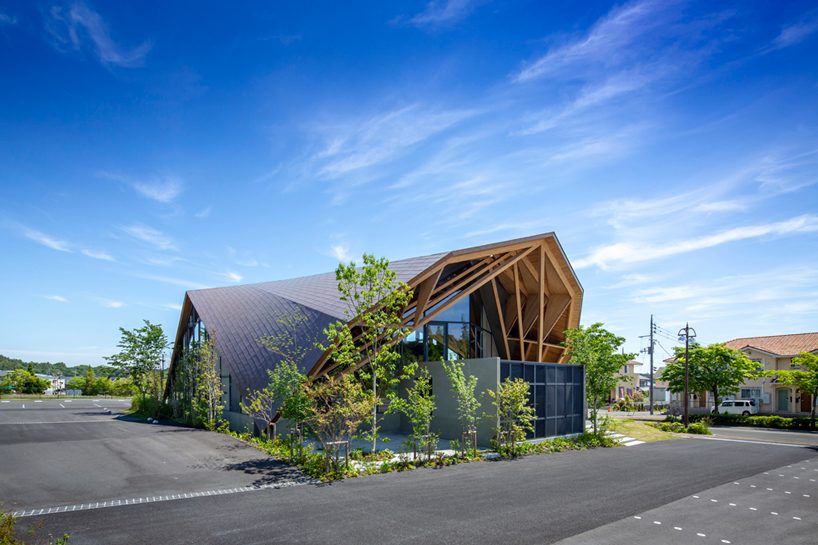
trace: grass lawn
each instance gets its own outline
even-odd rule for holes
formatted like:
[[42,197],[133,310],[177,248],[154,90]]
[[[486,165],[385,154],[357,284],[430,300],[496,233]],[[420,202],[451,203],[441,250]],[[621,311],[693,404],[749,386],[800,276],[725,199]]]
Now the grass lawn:
[[611,419],[610,424],[610,430],[619,433],[635,439],[647,442],[653,442],[666,440],[679,439],[678,435],[669,432],[665,432],[650,426],[645,422],[629,419],[623,420]]

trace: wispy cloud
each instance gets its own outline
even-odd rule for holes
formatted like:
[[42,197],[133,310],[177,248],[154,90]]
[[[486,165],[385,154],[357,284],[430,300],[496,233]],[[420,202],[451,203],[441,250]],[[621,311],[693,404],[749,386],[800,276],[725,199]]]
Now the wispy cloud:
[[169,310],[178,312],[182,310],[182,305],[177,303],[170,303],[162,305],[162,308]]
[[130,67],[140,67],[151,48],[150,42],[145,42],[133,48],[128,48],[119,44],[112,38],[107,24],[99,14],[84,4],[78,2],[68,7],[54,5],[49,9],[46,18],[45,27],[54,47],[61,51],[72,49],[76,51],[90,51],[100,63],[107,66]]
[[17,19],[3,12],[0,12],[0,27],[5,26],[12,26],[17,24]]
[[72,252],[72,251],[68,243],[64,241],[41,232],[37,230],[25,228],[23,232],[25,237],[41,245],[57,251],[66,252]]
[[210,215],[212,211],[212,206],[208,206],[204,208],[195,213],[194,216],[195,217],[199,219],[204,219],[210,216]]
[[415,146],[473,116],[476,112],[465,110],[441,110],[414,104],[341,124],[321,126],[316,132],[324,139],[323,149],[314,156],[321,175],[331,178],[362,170],[394,160]]
[[[474,0],[430,0],[423,11],[405,20],[406,23],[417,27],[434,29],[442,27],[454,25],[468,16],[474,9],[479,2]],[[397,21],[402,21],[402,18]]]
[[137,179],[115,172],[102,171],[98,173],[100,177],[121,183],[130,187],[135,191],[144,197],[159,203],[168,204],[174,201],[181,193],[183,189],[183,182],[176,176],[159,175],[144,179]]
[[179,287],[189,290],[196,289],[206,289],[212,287],[211,285],[185,279],[160,275],[141,273],[131,273],[135,277]]
[[644,48],[650,46],[641,39],[666,23],[676,10],[675,2],[661,2],[648,0],[630,3],[614,9],[594,24],[585,35],[554,48],[519,71],[514,77],[514,81],[523,82],[546,77],[570,69],[578,68],[585,70],[602,65],[623,64],[644,52]]
[[765,315],[772,313],[776,307],[782,312],[784,307],[818,314],[818,308],[813,304],[810,309],[800,308],[805,298],[818,298],[818,269],[811,266],[797,266],[793,267],[776,267],[762,272],[745,274],[736,274],[710,278],[705,282],[699,281],[663,286],[651,286],[634,291],[630,299],[633,304],[645,304],[665,309],[669,308],[678,309],[683,312],[712,317],[718,315],[741,313],[748,307],[757,313],[762,308]]
[[180,181],[173,177],[162,177],[149,181],[137,182],[133,183],[134,189],[145,197],[160,203],[169,203],[175,200],[182,190],[182,185]]
[[802,42],[817,32],[818,32],[818,10],[812,10],[806,14],[798,21],[790,25],[783,27],[781,31],[767,49],[768,51],[781,49],[795,45]]
[[49,300],[61,303],[67,303],[71,302],[65,297],[60,295],[48,295],[44,297]]
[[243,276],[235,272],[229,271],[224,273],[220,273],[220,277],[221,276],[233,282],[240,282],[243,278]]
[[122,301],[104,299],[100,301],[102,305],[103,306],[107,308],[116,309],[124,307],[125,305]]
[[331,246],[331,255],[335,258],[340,262],[347,262],[350,258],[350,247],[346,244],[340,243]]
[[100,260],[113,262],[117,260],[112,256],[106,252],[88,249],[82,249],[81,252],[84,255],[91,258]]
[[691,238],[684,241],[662,245],[643,244],[638,242],[620,242],[596,248],[587,256],[574,262],[574,267],[580,269],[595,266],[604,269],[663,258],[717,246],[732,242],[768,236],[781,236],[818,231],[818,215],[805,214],[788,220],[779,222],[738,227],[721,231],[714,234]]
[[160,250],[176,250],[177,248],[172,238],[171,238],[160,231],[151,227],[139,224],[125,226],[121,227],[121,230],[136,240],[146,243]]

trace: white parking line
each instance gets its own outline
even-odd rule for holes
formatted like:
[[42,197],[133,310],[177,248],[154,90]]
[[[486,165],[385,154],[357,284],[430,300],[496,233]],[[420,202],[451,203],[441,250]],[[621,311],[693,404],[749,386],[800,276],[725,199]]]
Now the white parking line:
[[[139,498],[130,499],[130,505],[145,503],[171,501],[196,497],[226,495],[272,489],[286,488],[310,484],[315,484],[319,482],[309,479],[295,481],[288,481],[274,484],[252,485],[228,489],[217,489],[204,491],[181,493],[170,496],[150,496]],[[85,504],[38,508],[13,512],[13,517],[28,517],[55,512],[71,510],[72,511],[97,509],[127,505],[129,500],[118,499],[106,501]]]

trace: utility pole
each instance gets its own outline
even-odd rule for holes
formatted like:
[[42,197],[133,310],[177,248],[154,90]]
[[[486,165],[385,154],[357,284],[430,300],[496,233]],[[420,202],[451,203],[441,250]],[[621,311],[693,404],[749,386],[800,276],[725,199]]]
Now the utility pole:
[[685,373],[684,396],[684,424],[686,428],[689,424],[689,367],[688,363],[689,359],[689,338],[697,336],[694,329],[691,336],[689,324],[687,322],[685,328],[681,329],[678,334],[680,341],[683,335],[684,336],[685,344]]
[[[650,324],[650,333],[646,337],[645,335],[638,337],[641,338],[649,337],[649,347],[646,349],[649,355],[650,364],[650,379],[649,402],[650,414],[654,415],[654,354],[655,342],[654,338],[655,328],[654,317],[651,313]],[[646,351],[643,348],[640,353]]]
[[653,314],[651,314],[650,325],[650,343],[649,347],[650,365],[650,381],[649,400],[650,414],[654,415],[654,327]]

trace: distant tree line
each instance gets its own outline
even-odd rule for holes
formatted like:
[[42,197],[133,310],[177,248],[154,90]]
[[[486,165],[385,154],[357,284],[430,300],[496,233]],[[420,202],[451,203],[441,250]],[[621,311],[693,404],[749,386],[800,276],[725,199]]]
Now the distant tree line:
[[70,366],[62,362],[50,363],[52,362],[25,362],[22,360],[0,355],[0,370],[11,371],[18,369],[32,370],[36,374],[42,374],[61,378],[84,377],[89,369],[93,370],[95,376],[109,378],[113,379],[125,375],[121,370],[113,366],[107,365],[90,366],[86,364]]

